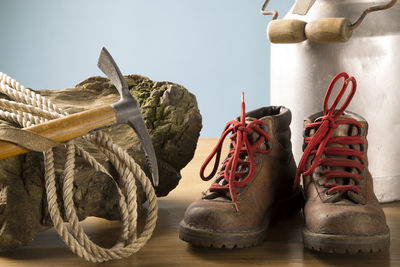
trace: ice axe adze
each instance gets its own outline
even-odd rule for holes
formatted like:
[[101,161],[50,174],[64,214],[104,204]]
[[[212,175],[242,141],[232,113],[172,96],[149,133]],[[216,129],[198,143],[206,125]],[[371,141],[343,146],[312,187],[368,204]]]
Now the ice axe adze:
[[[139,138],[147,159],[150,169],[154,186],[158,185],[159,180],[157,162],[154,149],[149,134],[142,117],[138,102],[131,94],[127,84],[115,62],[107,50],[103,47],[100,54],[97,65],[115,86],[119,93],[121,98],[117,103],[70,115],[33,126],[22,129],[29,131],[57,142],[63,142],[86,134],[93,130],[116,124],[128,124],[136,133]],[[0,159],[2,159],[28,152],[29,150],[8,142],[0,141]]]

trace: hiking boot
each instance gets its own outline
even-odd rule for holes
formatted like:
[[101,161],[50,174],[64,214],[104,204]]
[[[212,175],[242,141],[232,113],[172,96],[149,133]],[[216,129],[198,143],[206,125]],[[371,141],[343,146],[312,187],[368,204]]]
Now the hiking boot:
[[[384,213],[374,193],[372,176],[368,170],[367,143],[366,139],[368,126],[366,120],[357,114],[345,111],[356,90],[356,80],[345,73],[340,73],[332,81],[329,87],[324,100],[324,111],[312,115],[305,119],[304,143],[303,148],[304,152],[299,164],[295,185],[303,174],[303,184],[306,201],[304,209],[305,225],[303,232],[303,239],[305,247],[313,250],[334,253],[368,253],[380,251],[388,248],[390,241],[389,232]],[[328,111],[328,101],[333,87],[337,80],[343,77],[345,81],[339,93]],[[335,108],[351,82],[351,90],[339,111]]]
[[[301,187],[296,187],[296,191],[292,191],[294,178],[296,173],[296,167],[291,150],[290,131],[291,112],[288,108],[275,106],[261,108],[245,114],[245,106],[242,99],[241,114],[239,119],[228,122],[218,143],[201,168],[200,175],[203,180],[209,180],[217,173],[215,181],[199,200],[195,201],[188,207],[180,224],[179,237],[185,241],[198,246],[222,248],[249,247],[260,243],[265,239],[270,221],[297,214],[301,209],[304,203]],[[223,139],[230,133],[231,143],[230,150],[217,174]],[[204,177],[204,169],[215,155],[216,159],[213,170],[209,176]]]

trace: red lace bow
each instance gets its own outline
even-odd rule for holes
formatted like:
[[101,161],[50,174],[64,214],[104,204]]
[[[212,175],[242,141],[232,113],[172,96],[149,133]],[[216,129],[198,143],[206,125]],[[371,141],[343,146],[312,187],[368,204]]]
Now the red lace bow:
[[[306,147],[303,154],[298,167],[294,183],[294,189],[299,184],[301,175],[306,176],[312,174],[317,166],[340,167],[346,167],[355,168],[360,172],[365,166],[359,162],[363,162],[363,152],[347,147],[326,147],[328,144],[333,143],[345,145],[365,144],[360,136],[343,136],[331,137],[333,130],[342,124],[347,124],[354,125],[360,128],[362,127],[360,123],[352,119],[338,119],[343,113],[352,99],[355,93],[357,85],[354,77],[350,77],[347,73],[342,72],[334,77],[329,86],[323,102],[323,111],[324,115],[321,121],[308,124],[305,129],[318,128],[313,136],[305,138]],[[321,176],[325,178],[350,178],[357,181],[361,179],[362,175],[340,170],[326,170],[321,172]],[[330,194],[337,192],[343,193],[350,190],[360,194],[359,187],[355,185],[342,185],[327,182],[323,185],[329,189],[327,193]],[[340,78],[344,78],[344,82],[342,87],[330,108],[328,110],[328,102],[333,88],[335,84]],[[336,107],[343,96],[349,84],[350,81],[352,85],[350,91],[344,103],[340,109],[335,111]],[[309,169],[305,168],[307,160],[310,155],[314,155],[313,161]],[[347,156],[350,158],[338,158],[328,157],[321,159],[322,154],[334,156]],[[350,159],[355,156],[358,160]]]
[[[245,109],[244,96],[242,92],[241,114],[240,121],[231,120],[227,124],[217,144],[214,148],[201,167],[200,172],[200,177],[204,180],[209,180],[216,174],[220,159],[223,141],[228,134],[232,133],[230,137],[232,145],[227,157],[223,162],[222,170],[219,173],[216,181],[223,179],[225,179],[226,183],[222,185],[218,182],[213,183],[210,188],[210,191],[229,190],[231,198],[235,205],[236,210],[239,211],[237,200],[237,193],[236,188],[246,185],[253,177],[255,169],[255,161],[254,157],[255,153],[267,154],[271,151],[259,149],[259,146],[265,141],[269,142],[270,139],[266,132],[259,128],[265,124],[259,120],[254,120],[247,124],[245,121]],[[204,175],[204,170],[215,155],[216,158],[212,172],[206,178]],[[259,139],[251,144],[247,135],[253,131],[257,132],[259,135]],[[241,166],[240,170],[237,169]]]

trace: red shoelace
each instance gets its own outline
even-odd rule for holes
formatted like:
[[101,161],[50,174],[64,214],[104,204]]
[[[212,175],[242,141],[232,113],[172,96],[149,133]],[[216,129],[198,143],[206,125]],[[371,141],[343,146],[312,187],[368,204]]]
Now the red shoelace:
[[[271,150],[263,150],[258,148],[264,141],[269,142],[270,139],[266,132],[261,129],[264,124],[261,120],[254,120],[247,124],[245,121],[245,110],[244,95],[242,92],[242,97],[240,121],[231,120],[227,123],[217,144],[214,148],[201,167],[200,172],[200,177],[206,181],[211,179],[216,174],[220,159],[223,142],[226,136],[230,133],[231,144],[231,148],[226,159],[222,162],[222,166],[221,170],[218,174],[216,181],[210,187],[209,191],[229,190],[232,202],[233,202],[237,211],[239,211],[237,200],[237,192],[236,188],[243,186],[249,183],[254,175],[255,167],[255,161],[254,157],[256,153],[268,154]],[[204,170],[215,155],[216,158],[212,172],[206,178],[204,175]],[[247,135],[254,131],[259,134],[259,138],[251,144]],[[225,178],[226,184],[222,185],[218,183]],[[240,165],[241,170],[237,170]],[[246,157],[246,160],[242,159]]]
[[[357,85],[354,77],[350,77],[347,73],[342,72],[334,77],[329,86],[323,102],[323,111],[324,115],[320,121],[312,123],[306,126],[306,130],[313,128],[317,129],[314,135],[310,137],[305,137],[305,142],[307,145],[304,151],[298,167],[294,183],[295,189],[299,183],[301,175],[306,176],[312,174],[317,166],[334,167],[345,167],[356,168],[360,173],[365,166],[361,162],[363,162],[363,152],[347,147],[325,147],[329,144],[335,143],[345,145],[356,145],[365,144],[360,136],[343,136],[331,137],[332,131],[342,124],[347,124],[354,125],[361,129],[362,125],[354,119],[338,119],[343,113],[352,99],[355,93]],[[358,181],[363,177],[359,174],[343,170],[326,170],[321,172],[321,176],[325,178],[349,178]],[[360,195],[359,187],[353,184],[343,185],[327,182],[323,185],[328,188],[327,194],[331,194],[338,192],[342,194],[348,191],[353,191]],[[333,88],[335,84],[340,78],[344,78],[344,82],[342,87],[328,111],[328,102]],[[350,91],[341,108],[335,112],[336,107],[343,96],[349,84],[350,81],[352,85]],[[314,155],[312,163],[308,170],[305,169],[307,160],[310,155]],[[328,157],[321,159],[322,154],[329,156],[346,156],[349,158],[340,158]],[[361,161],[354,160],[353,157],[357,158]]]

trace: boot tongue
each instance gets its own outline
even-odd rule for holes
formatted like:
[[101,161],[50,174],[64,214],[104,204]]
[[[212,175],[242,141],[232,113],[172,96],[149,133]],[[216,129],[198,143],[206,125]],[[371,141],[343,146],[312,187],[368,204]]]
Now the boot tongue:
[[[345,124],[339,124],[337,128],[333,129],[332,134],[331,132],[331,137],[346,136],[350,136],[351,134],[351,126],[353,125]],[[348,119],[352,119],[348,116],[341,115],[338,119],[339,120]],[[322,116],[315,119],[314,122],[320,122],[323,118]],[[346,147],[348,147],[348,145],[344,145],[336,144],[338,145]],[[328,144],[327,146],[329,146]]]
[[[226,199],[231,200],[231,198],[228,188],[227,190],[209,191],[205,192],[203,198],[210,199],[219,199],[221,200]],[[247,134],[247,140],[248,138],[250,144],[254,144],[260,137],[260,134],[255,131],[251,131],[251,132]],[[214,181],[223,186],[227,184],[228,182],[222,177]],[[248,172],[248,167],[238,164],[236,171],[241,172],[242,172],[246,171],[245,168],[247,168],[247,172]],[[246,125],[247,125],[251,122],[258,119],[251,117],[246,117],[245,121]],[[264,141],[259,147],[261,149],[266,149],[267,146]],[[241,155],[240,158],[242,160],[246,160],[248,159],[248,155]],[[237,191],[240,192],[242,188],[237,188]],[[232,150],[233,146],[231,143],[230,147]],[[223,170],[221,169],[218,173],[218,175]],[[243,179],[246,177],[244,177],[240,179],[236,179],[239,180]]]
[[[336,137],[351,136],[358,136],[358,129],[356,126],[349,124],[339,124],[332,132],[330,137],[332,138]],[[358,203],[362,201],[362,197],[353,191],[348,191],[345,193],[341,194],[338,192],[334,194],[329,198],[329,202],[337,202],[343,200],[347,203],[346,199]],[[321,185],[327,183],[334,183],[340,185],[354,185],[355,181],[350,178],[325,178],[321,177],[319,183]],[[330,166],[317,167],[321,170],[344,171],[352,173],[358,173],[358,169],[350,167]],[[359,145],[350,145],[335,143],[328,143],[325,147],[342,147],[355,149],[359,148]],[[348,158],[359,161],[356,157],[341,155],[328,155],[322,154],[321,158]],[[338,120],[349,119],[355,119],[347,115],[343,115],[338,118]],[[314,122],[318,122],[322,120],[322,117],[318,117]],[[310,132],[310,136],[315,135],[315,130]]]
[[[247,134],[247,137],[250,143],[250,144],[254,144],[260,137],[260,135],[259,133],[255,131],[251,131],[251,132]],[[245,121],[247,126],[250,122],[251,122],[258,119],[250,117],[249,116],[248,118],[247,116]],[[268,149],[267,148],[267,146],[265,142],[264,142],[257,148],[264,150]]]

